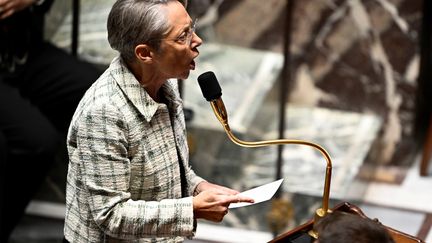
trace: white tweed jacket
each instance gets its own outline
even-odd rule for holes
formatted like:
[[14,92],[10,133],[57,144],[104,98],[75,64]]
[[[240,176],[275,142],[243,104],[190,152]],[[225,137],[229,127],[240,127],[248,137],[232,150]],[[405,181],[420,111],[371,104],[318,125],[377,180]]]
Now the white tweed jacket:
[[[168,80],[162,88],[169,105],[157,103],[149,96],[118,56],[112,62],[109,67],[84,95],[72,119],[68,134],[67,143],[69,158],[66,195],[66,210],[64,230],[65,238],[70,242],[180,242],[193,236],[196,228],[196,221],[193,216],[192,194],[196,186],[204,180],[196,175],[188,164],[188,151],[183,110],[176,81]],[[181,191],[180,166],[183,162],[187,181],[189,197],[182,198]]]

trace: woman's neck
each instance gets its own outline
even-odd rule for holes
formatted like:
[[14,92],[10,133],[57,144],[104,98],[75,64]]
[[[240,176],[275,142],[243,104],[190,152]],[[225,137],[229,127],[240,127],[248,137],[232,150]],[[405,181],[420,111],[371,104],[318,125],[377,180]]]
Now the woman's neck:
[[128,66],[131,71],[134,75],[135,77],[141,85],[146,91],[153,100],[159,103],[163,101],[162,97],[163,95],[161,91],[162,84],[163,85],[166,81],[166,79],[157,75],[152,67],[139,65],[138,63],[132,63],[128,64]]

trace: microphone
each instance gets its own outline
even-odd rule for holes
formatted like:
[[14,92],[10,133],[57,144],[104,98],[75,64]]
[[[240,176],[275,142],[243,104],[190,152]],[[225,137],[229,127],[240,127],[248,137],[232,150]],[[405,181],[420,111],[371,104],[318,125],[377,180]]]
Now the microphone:
[[[324,188],[322,200],[322,208],[316,209],[314,222],[316,223],[322,219],[326,214],[331,212],[328,207],[329,203],[330,186],[332,166],[330,155],[328,153],[324,148],[317,144],[303,140],[283,139],[270,140],[253,142],[243,141],[234,136],[228,124],[228,117],[225,106],[222,100],[222,90],[214,73],[210,71],[202,74],[198,77],[198,82],[205,99],[210,102],[212,108],[215,114],[231,141],[240,146],[245,147],[261,147],[270,145],[291,144],[296,144],[309,146],[318,150],[324,157],[327,163]],[[309,231],[309,235],[316,239],[319,238],[315,230]]]
[[214,73],[210,71],[209,71],[202,74],[198,77],[198,82],[203,94],[203,95],[207,101],[211,101],[219,98],[223,95],[222,94],[221,88],[216,77]]
[[226,131],[230,131],[226,109],[221,97],[222,95],[222,91],[218,81],[214,73],[210,71],[201,74],[198,78],[198,82],[204,97],[208,101],[209,101],[216,116]]

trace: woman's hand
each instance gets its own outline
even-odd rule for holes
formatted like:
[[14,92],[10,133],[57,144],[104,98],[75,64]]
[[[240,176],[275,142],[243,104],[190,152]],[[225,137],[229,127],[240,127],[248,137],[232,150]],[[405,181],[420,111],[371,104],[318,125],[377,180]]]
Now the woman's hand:
[[237,191],[221,186],[214,184],[206,182],[202,182],[197,186],[197,190],[198,194],[193,199],[193,206],[194,214],[195,218],[201,218],[212,221],[216,222],[220,222],[223,218],[228,212],[228,208],[231,203],[235,203],[244,202],[253,203],[254,199],[240,195],[239,195]]
[[210,190],[219,191],[222,193],[229,195],[235,195],[239,193],[238,191],[222,186],[204,181],[200,183],[199,183],[195,190],[195,195],[196,195],[203,191]]
[[4,19],[14,14],[15,13],[28,7],[35,3],[35,0],[0,0],[0,19]]

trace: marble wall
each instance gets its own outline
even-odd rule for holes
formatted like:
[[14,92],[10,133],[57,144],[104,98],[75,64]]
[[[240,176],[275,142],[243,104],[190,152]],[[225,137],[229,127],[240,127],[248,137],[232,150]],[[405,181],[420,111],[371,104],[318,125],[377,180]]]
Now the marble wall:
[[[378,115],[384,123],[369,157],[370,162],[383,164],[408,165],[413,161],[415,145],[413,141],[417,83],[420,63],[419,42],[422,17],[423,0],[291,0],[293,4],[291,30],[290,60],[291,74],[289,93],[289,103],[316,106]],[[188,9],[192,17],[199,17],[198,30],[201,37],[207,42],[214,42],[283,53],[287,0],[238,0],[234,1],[220,0],[189,0]],[[81,57],[87,58],[95,62],[108,62],[114,55],[106,41],[105,24],[106,15],[113,1],[82,1],[80,47]],[[65,18],[65,13],[71,6],[57,0],[53,13],[48,22],[49,32],[58,30],[52,38],[57,45],[68,48],[70,42],[70,18]],[[55,23],[64,22],[60,28]],[[95,10],[100,14],[94,15]],[[280,87],[275,85],[276,90]]]
[[[291,32],[290,61],[291,73],[289,103],[324,107],[342,110],[375,114],[382,118],[383,126],[368,159],[375,163],[399,165],[407,165],[412,162],[415,146],[413,140],[417,82],[420,59],[419,49],[419,39],[422,17],[422,0],[293,0],[293,16]],[[269,0],[264,3],[258,0],[241,1],[209,1],[208,5],[218,9],[217,14],[206,12],[195,12],[206,20],[213,20],[212,35],[208,35],[207,41],[215,41],[239,46],[283,52],[286,5],[287,1],[277,0]],[[193,10],[197,10],[196,6],[189,6]]]

